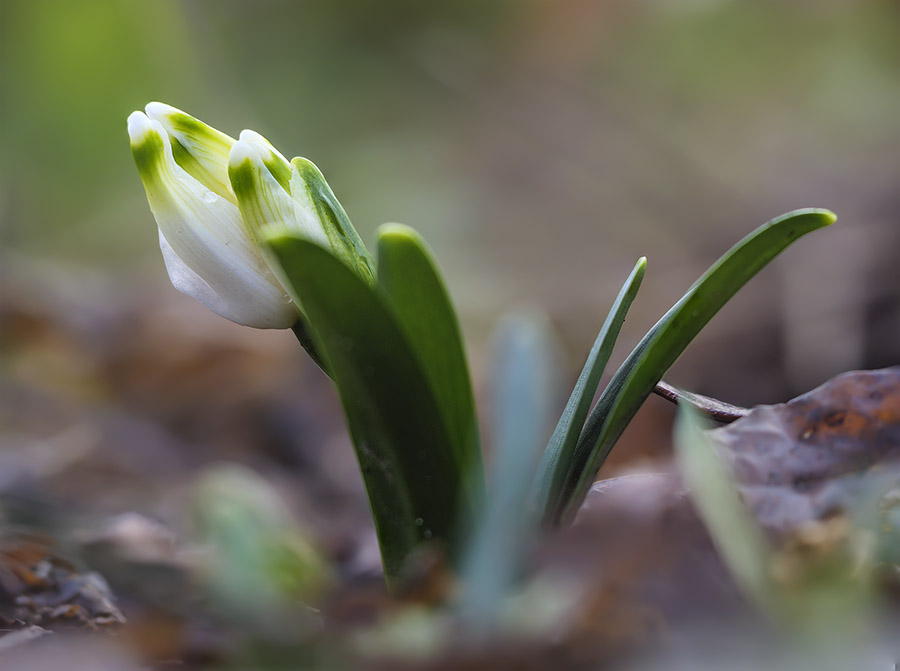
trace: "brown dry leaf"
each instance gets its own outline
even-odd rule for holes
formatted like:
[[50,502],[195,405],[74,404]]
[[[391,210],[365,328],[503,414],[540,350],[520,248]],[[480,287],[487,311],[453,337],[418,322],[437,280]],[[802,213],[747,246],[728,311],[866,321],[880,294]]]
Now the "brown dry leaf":
[[900,467],[900,366],[876,371],[853,372],[840,375],[816,389],[784,404],[756,407],[745,417],[727,426],[710,432],[709,436],[730,463],[742,495],[764,529],[775,538],[781,539],[808,524],[840,514],[853,514],[885,485],[874,482],[885,473]]
[[578,612],[568,627],[558,634],[570,663],[575,666],[604,660],[611,663],[636,652],[664,647],[694,627],[706,627],[711,621],[749,626],[754,614],[748,611],[684,491],[684,487],[677,474],[657,472],[632,474],[595,482],[573,525],[545,539],[538,550],[537,569],[568,578],[579,586]]

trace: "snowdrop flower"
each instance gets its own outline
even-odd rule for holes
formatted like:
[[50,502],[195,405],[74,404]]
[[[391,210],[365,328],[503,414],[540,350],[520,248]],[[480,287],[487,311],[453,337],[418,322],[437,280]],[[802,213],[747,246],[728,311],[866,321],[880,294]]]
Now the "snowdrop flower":
[[171,281],[177,289],[193,297],[218,314],[240,324],[261,328],[290,328],[301,316],[278,277],[281,271],[262,243],[268,233],[288,231],[315,240],[369,272],[367,252],[317,169],[304,159],[295,159],[293,166],[260,134],[245,129],[236,140],[171,106],[154,102],[128,116],[128,128],[133,156],[159,229],[160,246]]

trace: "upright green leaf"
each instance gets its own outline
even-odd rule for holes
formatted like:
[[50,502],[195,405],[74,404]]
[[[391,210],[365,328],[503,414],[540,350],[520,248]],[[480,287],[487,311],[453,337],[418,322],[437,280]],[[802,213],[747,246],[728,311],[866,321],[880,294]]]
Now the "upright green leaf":
[[421,544],[432,539],[444,542],[454,553],[460,519],[471,519],[473,502],[467,499],[456,457],[439,405],[418,356],[385,295],[330,252],[314,242],[284,233],[267,238],[267,243],[281,265],[295,299],[302,304],[337,387],[348,422],[369,497],[389,586],[396,582],[409,558]]
[[546,316],[532,311],[521,311],[504,318],[495,337],[491,360],[492,462],[488,502],[475,527],[463,567],[463,584],[459,605],[470,634],[482,638],[490,635],[500,616],[510,591],[519,578],[538,519],[533,508],[528,505],[535,469],[553,420],[552,410],[557,390],[558,348]]
[[460,473],[468,474],[467,481],[472,496],[483,497],[484,480],[478,423],[464,347],[455,310],[432,255],[422,237],[411,228],[397,224],[387,224],[380,229],[378,239],[378,280],[387,293],[421,360],[443,414],[454,447]]
[[548,501],[556,499],[564,484],[568,465],[572,462],[577,443],[589,411],[590,406],[628,311],[638,291],[646,269],[646,258],[642,257],[638,261],[619,293],[601,328],[573,390],[547,446],[537,472],[535,480],[536,493],[535,504],[539,510],[545,510]]
[[763,225],[739,242],[713,265],[646,335],[615,374],[590,414],[578,443],[558,497],[548,501],[544,516],[550,521],[558,523],[572,517],[580,506],[598,470],[625,428],[656,384],[703,327],[734,294],[764,266],[794,241],[805,234],[833,223],[837,217],[828,210],[806,209],[787,213]]

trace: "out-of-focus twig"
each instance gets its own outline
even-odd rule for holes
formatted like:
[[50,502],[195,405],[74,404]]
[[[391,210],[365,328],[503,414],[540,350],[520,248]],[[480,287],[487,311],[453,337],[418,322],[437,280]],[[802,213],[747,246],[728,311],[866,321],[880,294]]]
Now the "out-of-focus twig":
[[729,404],[719,400],[679,389],[661,380],[654,389],[654,393],[675,404],[688,403],[705,415],[721,423],[730,423],[744,416],[749,413],[749,409]]

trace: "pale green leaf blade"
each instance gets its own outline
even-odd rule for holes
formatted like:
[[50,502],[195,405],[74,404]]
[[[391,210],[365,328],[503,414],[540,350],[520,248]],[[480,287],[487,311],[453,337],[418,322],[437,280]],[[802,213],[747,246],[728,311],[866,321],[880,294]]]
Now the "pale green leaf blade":
[[520,310],[506,317],[498,328],[493,343],[491,361],[492,457],[489,498],[474,530],[463,567],[463,584],[459,606],[470,635],[483,638],[491,634],[526,563],[529,549],[539,519],[529,501],[535,470],[553,421],[553,410],[558,390],[560,352],[548,319],[543,313],[530,310]]

